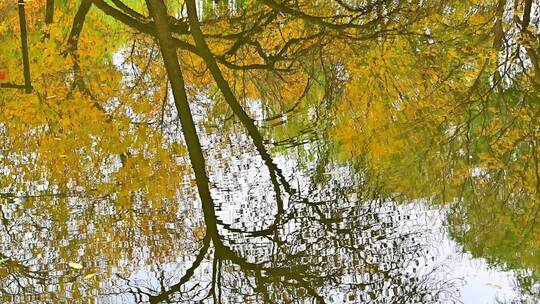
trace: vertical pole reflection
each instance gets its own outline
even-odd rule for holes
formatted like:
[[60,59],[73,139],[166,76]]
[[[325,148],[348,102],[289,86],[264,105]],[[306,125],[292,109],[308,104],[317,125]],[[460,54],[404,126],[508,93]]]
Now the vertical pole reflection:
[[24,5],[25,7],[25,0],[18,0],[18,9],[20,25],[22,54],[24,70],[24,75],[25,83],[24,87],[25,89],[25,93],[31,93],[32,89],[30,75],[30,67],[28,51],[27,30],[26,25],[25,10]]

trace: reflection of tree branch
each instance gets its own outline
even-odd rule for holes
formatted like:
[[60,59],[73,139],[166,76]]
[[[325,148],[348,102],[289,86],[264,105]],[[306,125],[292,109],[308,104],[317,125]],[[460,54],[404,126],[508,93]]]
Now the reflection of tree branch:
[[[305,266],[295,267],[266,267],[261,264],[248,262],[245,258],[241,257],[226,246],[221,241],[215,243],[215,249],[220,259],[224,259],[229,260],[244,270],[253,271],[258,279],[263,279],[263,281],[269,281],[266,276],[276,278],[285,278],[286,280],[280,282],[283,284],[297,285],[297,286],[305,288],[310,295],[320,303],[325,303],[324,299],[304,280],[304,275],[306,268]],[[288,283],[287,280],[291,280]]]
[[79,39],[87,16],[94,0],[82,0],[73,22],[72,28],[68,37],[67,45],[67,49],[64,54],[65,56],[70,55],[73,61],[73,76],[74,80],[71,89],[67,95],[70,99],[74,90],[77,86],[81,92],[90,97],[94,101],[93,105],[99,110],[104,113],[106,113],[105,109],[98,103],[96,99],[87,87],[81,72],[79,60],[79,56],[77,52]]
[[131,8],[119,0],[112,0],[113,4],[120,9],[125,13],[135,18],[137,18],[141,20],[147,19],[147,17],[136,11]]
[[273,162],[269,154],[264,146],[263,139],[256,127],[252,118],[244,110],[237,100],[228,83],[225,79],[216,61],[207,44],[200,28],[195,2],[194,0],[187,0],[186,3],[188,18],[191,28],[191,32],[196,44],[199,54],[205,62],[226,101],[247,130],[255,145],[257,150],[263,159],[269,170],[272,181],[275,186],[274,189],[276,196],[278,213],[283,212],[283,203],[281,197],[281,192],[277,180],[278,176],[281,183],[288,193],[290,191],[290,187],[279,168]]
[[203,246],[200,250],[195,259],[192,265],[180,279],[178,283],[172,286],[167,290],[155,296],[150,296],[150,303],[157,303],[168,300],[171,294],[175,293],[180,291],[181,287],[190,280],[190,279],[194,274],[195,270],[199,267],[207,253],[210,245],[211,237],[207,234],[203,240]]
[[275,223],[273,224],[269,227],[261,230],[253,231],[246,231],[241,229],[235,228],[234,228],[229,224],[224,223],[224,222],[217,218],[216,217],[216,222],[221,226],[231,232],[239,233],[249,235],[253,237],[262,237],[270,235],[274,232],[276,227]]
[[[276,2],[272,0],[259,0],[264,4],[273,9],[293,16],[307,21],[325,28],[336,30],[357,29],[365,29],[367,25],[362,25],[351,22],[345,23],[335,23],[324,20],[329,18],[310,15],[305,13],[298,10],[293,9],[290,7],[281,3]],[[357,19],[359,17],[355,17],[350,19],[353,20]],[[336,18],[335,16],[330,18]]]
[[129,279],[124,277],[119,274],[116,274],[116,277],[120,278],[126,282],[128,288],[129,288],[127,292],[128,292],[133,295],[134,299],[139,303],[143,303],[143,301],[141,295],[144,295],[150,298],[152,295],[148,292],[143,290],[139,287],[131,284]]
[[11,274],[18,273],[29,279],[35,280],[40,283],[44,283],[46,277],[48,273],[43,271],[34,271],[28,266],[23,265],[22,263],[5,255],[0,252],[0,261],[1,259],[0,265],[7,267],[8,270],[10,270]]
[[79,38],[82,31],[85,20],[88,13],[90,9],[92,4],[92,0],[82,0],[81,4],[74,18],[73,24],[68,39],[68,52],[72,53],[77,50]]
[[217,256],[217,252],[214,252],[214,256],[212,266],[212,282],[209,294],[211,294],[213,299],[213,303],[220,303],[218,300],[216,292],[217,278],[218,274],[219,276],[218,269],[218,265],[220,261],[218,257]]

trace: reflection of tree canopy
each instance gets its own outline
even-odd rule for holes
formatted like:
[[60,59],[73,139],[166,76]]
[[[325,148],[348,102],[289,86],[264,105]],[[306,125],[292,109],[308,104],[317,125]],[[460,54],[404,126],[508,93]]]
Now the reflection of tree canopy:
[[[536,238],[540,181],[538,161],[539,145],[538,70],[538,17],[540,13],[537,1],[504,1],[486,2],[478,1],[472,7],[464,3],[462,18],[454,18],[461,13],[458,7],[453,13],[437,15],[438,21],[428,23],[430,39],[423,46],[417,41],[399,36],[380,41],[374,40],[366,55],[352,58],[359,69],[343,92],[348,102],[339,104],[335,129],[330,132],[337,137],[343,155],[355,157],[367,169],[369,177],[380,182],[385,192],[403,199],[427,198],[437,202],[455,202],[455,209],[451,214],[452,236],[464,246],[464,250],[509,269],[517,269],[520,286],[532,293],[538,293],[536,274],[538,268]],[[359,109],[351,116],[347,111],[353,106]]]
[[[399,36],[373,41],[365,56],[352,57],[358,70],[344,91],[347,102],[340,103],[336,128],[332,132],[339,141],[343,153],[364,161],[377,175],[382,177],[391,193],[401,193],[411,198],[433,196],[434,179],[444,185],[442,200],[450,201],[459,196],[464,181],[474,172],[482,172],[491,177],[505,175],[505,182],[513,187],[511,191],[537,191],[536,157],[538,150],[538,88],[535,50],[529,47],[539,45],[535,37],[539,30],[530,22],[538,17],[538,6],[530,1],[496,1],[492,3],[477,1],[473,4],[456,5],[455,10],[436,15],[440,22],[434,20],[425,24],[430,35],[422,41]],[[346,112],[352,105],[356,108],[353,114]]]
[[[473,5],[465,4],[451,13],[441,14],[427,24],[430,36],[424,45],[420,41],[399,36],[369,42],[373,45],[365,52],[366,56],[351,57],[357,70],[342,93],[346,101],[338,104],[336,127],[331,132],[338,140],[342,153],[349,157],[354,155],[363,168],[367,167],[369,178],[382,184],[383,192],[406,199],[427,198],[437,202],[455,202],[455,209],[451,215],[451,235],[464,246],[464,250],[508,269],[518,269],[518,284],[529,293],[538,294],[537,275],[538,268],[536,238],[540,185],[538,160],[539,120],[538,88],[540,71],[538,67],[538,17],[540,13],[537,1],[478,1]],[[353,107],[357,108],[352,115],[346,111]]]
[[[488,189],[481,189],[482,185],[476,185],[475,189],[482,197],[470,193],[464,199],[463,204],[456,205],[450,214],[450,235],[463,246],[463,250],[470,253],[476,257],[483,257],[492,265],[516,271],[517,280],[524,303],[534,302],[538,301],[539,268],[540,262],[538,258],[539,249],[538,242],[539,225],[538,221],[539,203],[536,194],[531,196],[527,193],[513,193],[507,189],[503,191],[490,184]],[[500,179],[495,182],[500,183]]]
[[[116,244],[128,239],[139,248],[147,248],[155,262],[168,262],[179,231],[170,232],[164,224],[178,220],[183,201],[190,201],[184,186],[196,185],[205,229],[201,252],[181,279],[146,291],[122,277],[134,295],[154,299],[217,297],[222,288],[235,289],[229,293],[278,303],[307,298],[323,301],[325,287],[338,285],[351,301],[381,298],[380,292],[392,289],[391,296],[407,302],[424,301],[424,294],[436,298],[446,289],[434,289],[430,281],[402,271],[412,261],[419,261],[412,252],[417,246],[408,236],[387,242],[392,225],[383,229],[381,242],[364,247],[358,243],[373,224],[383,221],[371,209],[385,204],[359,202],[399,194],[408,199],[435,197],[443,202],[459,200],[466,215],[475,214],[468,203],[474,197],[501,202],[501,210],[536,210],[514,202],[538,192],[538,90],[540,70],[537,59],[538,5],[532,1],[309,1],[186,1],[182,3],[158,0],[136,1],[104,0],[52,1],[28,3],[33,87],[33,94],[2,90],[0,97],[0,196],[6,204],[6,234],[23,230],[7,218],[41,223],[38,229],[66,246],[46,246],[48,269],[34,272],[29,263],[36,263],[21,253],[6,254],[6,263],[16,270],[6,276],[6,294],[36,286],[29,283],[17,284],[18,275],[43,282],[58,264],[53,280],[71,280],[60,271],[73,256],[104,255],[112,265],[138,261],[135,252]],[[372,195],[361,195],[349,205],[335,198],[313,198],[290,183],[270,155],[268,142],[293,147],[297,140],[313,137],[313,122],[317,121],[342,155],[354,159],[367,179],[382,190]],[[227,152],[225,145],[213,147],[216,129],[221,137],[244,132],[269,182],[266,197],[271,219],[263,219],[255,231],[246,231],[220,218],[215,190],[220,184],[211,173],[221,165],[208,161],[214,147]],[[0,61],[14,71],[19,68],[17,17],[11,5],[0,3],[0,36],[10,51],[0,53]],[[200,264],[211,255],[213,263],[208,287],[188,283]],[[348,281],[357,271],[371,275],[367,280]],[[272,259],[250,259],[251,252],[259,250]],[[305,113],[307,118],[284,123],[299,113]],[[90,217],[96,229],[82,228]],[[72,298],[80,291],[70,282]],[[469,216],[467,224],[473,226],[475,216]],[[165,244],[161,256],[156,244]],[[246,248],[229,242],[243,242]]]
[[[96,296],[89,291],[101,289],[100,283],[109,279],[111,273],[121,274],[132,271],[138,266],[152,265],[154,263],[169,263],[174,258],[170,253],[178,250],[189,251],[196,243],[181,223],[182,217],[194,216],[187,210],[179,211],[176,204],[167,204],[160,208],[153,208],[137,198],[132,210],[116,209],[109,198],[69,197],[12,199],[2,206],[2,229],[0,234],[2,239],[2,295],[6,301],[25,302],[37,300],[46,302],[71,300],[76,301],[87,301]],[[81,263],[85,268],[80,272],[69,267],[68,262]],[[103,258],[107,261],[106,265],[99,263]]]

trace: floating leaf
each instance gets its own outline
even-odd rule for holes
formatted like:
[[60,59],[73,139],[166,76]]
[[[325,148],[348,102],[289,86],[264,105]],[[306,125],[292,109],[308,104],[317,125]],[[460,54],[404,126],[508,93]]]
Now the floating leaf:
[[93,278],[96,274],[97,273],[90,273],[84,276],[85,281],[86,280],[89,280]]
[[331,172],[327,172],[321,173],[324,175],[333,175],[337,174],[337,171],[329,171]]
[[496,283],[487,283],[486,285],[492,288],[498,289],[502,289],[502,286]]
[[73,262],[69,262],[68,264],[71,268],[79,270],[83,268],[83,266],[81,264]]

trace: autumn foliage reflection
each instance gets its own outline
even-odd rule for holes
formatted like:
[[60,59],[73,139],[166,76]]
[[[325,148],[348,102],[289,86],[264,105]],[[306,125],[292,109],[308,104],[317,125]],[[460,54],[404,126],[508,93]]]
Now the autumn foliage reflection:
[[[58,286],[66,298],[89,299],[68,262],[85,262],[88,276],[99,268],[93,257],[104,257],[110,267],[105,275],[87,277],[95,290],[112,277],[127,284],[133,297],[151,301],[182,299],[185,285],[202,262],[213,254],[212,277],[204,299],[220,302],[219,286],[223,265],[230,265],[244,274],[234,282],[256,282],[250,291],[257,301],[278,302],[309,299],[326,302],[324,279],[341,285],[344,269],[320,276],[314,261],[291,249],[284,227],[291,224],[322,226],[312,252],[343,250],[340,254],[328,253],[324,260],[354,257],[356,270],[414,289],[418,293],[395,292],[404,302],[439,296],[454,286],[434,291],[429,283],[395,275],[405,261],[417,258],[398,250],[389,269],[380,269],[354,255],[362,249],[353,241],[364,237],[357,232],[370,229],[359,225],[328,233],[340,223],[326,203],[347,200],[340,196],[321,203],[303,192],[294,175],[283,170],[274,157],[290,157],[290,147],[298,147],[298,169],[316,159],[316,175],[306,183],[323,187],[330,182],[323,177],[328,165],[344,165],[359,175],[354,192],[369,191],[348,208],[344,226],[365,215],[357,213],[372,201],[410,202],[420,200],[449,206],[452,236],[470,252],[513,268],[537,269],[535,239],[540,179],[538,164],[540,63],[539,57],[538,1],[529,0],[368,1],[256,0],[218,1],[112,0],[49,1],[26,2],[33,93],[4,89],[0,91],[0,192],[6,237],[23,251],[31,252],[33,258],[0,252],[0,260],[8,267],[0,273],[5,297],[43,295],[44,299],[54,296],[38,284]],[[233,157],[212,161],[213,154],[241,153],[220,142],[221,138],[236,138],[241,134],[261,165],[257,170],[269,181],[264,194],[268,216],[263,227],[243,230],[220,218],[217,192],[221,186],[215,172],[231,170]],[[172,263],[179,251],[197,251],[193,265],[177,282],[160,283],[159,289],[145,291],[118,273],[135,264]],[[22,82],[16,5],[7,1],[0,3],[0,64],[8,68],[15,81]],[[270,241],[276,250],[272,261],[254,261],[227,241],[229,233]],[[54,244],[29,244],[21,232],[44,233]],[[380,288],[361,296],[353,292],[352,300],[379,297]],[[518,236],[525,229],[526,235],[507,244],[508,235]],[[38,270],[30,267],[36,263],[55,265]],[[315,143],[325,151],[312,152],[308,143]],[[351,289],[371,286],[347,283]],[[142,259],[136,249],[146,250]]]

